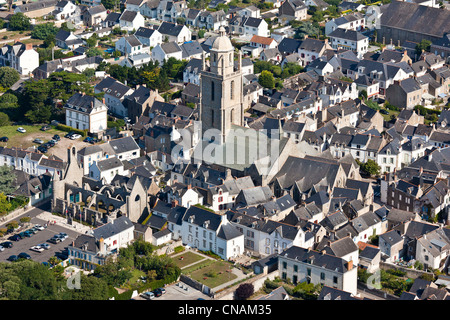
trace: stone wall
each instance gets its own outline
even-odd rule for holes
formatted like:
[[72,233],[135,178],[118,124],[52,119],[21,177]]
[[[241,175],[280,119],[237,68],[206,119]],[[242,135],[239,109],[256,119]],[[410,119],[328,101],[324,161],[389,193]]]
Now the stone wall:
[[231,287],[219,292],[214,295],[214,299],[219,300],[234,300],[234,293],[237,288],[242,284],[245,283],[249,283],[253,284],[255,292],[262,288],[266,279],[273,280],[278,276],[279,276],[279,274],[278,270],[275,271],[268,274],[260,274],[247,280],[237,284],[235,286]]
[[380,269],[386,270],[393,269],[397,269],[406,272],[406,277],[414,279],[418,278],[423,275],[426,274],[432,276],[435,274],[429,272],[412,269],[411,269],[393,264],[384,262],[380,262]]

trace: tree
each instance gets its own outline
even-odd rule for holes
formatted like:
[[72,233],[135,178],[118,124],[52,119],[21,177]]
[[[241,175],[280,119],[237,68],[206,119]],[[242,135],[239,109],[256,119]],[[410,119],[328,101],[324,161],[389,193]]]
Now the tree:
[[30,19],[22,13],[18,12],[13,15],[10,19],[9,26],[10,29],[16,31],[24,31],[29,30],[31,26]]
[[5,126],[6,126],[10,125],[10,121],[9,117],[6,113],[2,112],[0,112],[0,127]]
[[5,88],[9,88],[20,79],[20,76],[18,72],[14,69],[10,67],[0,67],[0,85]]
[[50,35],[55,36],[59,30],[53,23],[47,22],[49,23],[40,24],[36,25],[33,29],[31,33],[31,37],[35,39],[46,40]]
[[12,205],[11,204],[8,200],[5,194],[4,193],[0,193],[0,215],[5,215],[10,209]]
[[381,168],[377,163],[376,161],[369,159],[367,162],[361,165],[361,169],[368,174],[372,176],[379,175],[380,173]]
[[101,0],[101,2],[105,8],[105,9],[109,10],[114,9],[120,4],[120,0]]
[[416,45],[416,53],[419,55],[423,54],[422,53],[422,51],[429,51],[432,43],[431,41],[424,39],[420,42],[420,43]]
[[90,47],[86,52],[86,56],[89,57],[98,56],[102,56],[103,52],[98,48],[94,47]]
[[206,31],[202,29],[198,31],[198,38],[202,39],[203,38],[204,38]]
[[254,293],[254,288],[253,284],[249,283],[243,283],[237,288],[235,292],[235,296],[237,300],[245,300],[252,296]]
[[0,193],[6,194],[10,194],[15,191],[15,188],[13,187],[13,183],[16,178],[15,174],[11,167],[10,167],[6,165],[2,165],[4,166],[0,166]]
[[96,35],[97,34],[93,34],[90,38],[86,39],[86,42],[89,48],[92,48],[97,46],[98,39]]
[[272,72],[265,70],[263,70],[260,75],[258,79],[259,84],[265,88],[272,89],[275,87],[275,81]]

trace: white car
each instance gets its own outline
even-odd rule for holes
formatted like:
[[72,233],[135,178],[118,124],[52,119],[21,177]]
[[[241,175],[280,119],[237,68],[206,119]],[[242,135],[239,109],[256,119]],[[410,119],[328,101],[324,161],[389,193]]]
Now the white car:
[[49,244],[45,243],[41,244],[39,246],[44,249],[46,250],[50,249],[51,246]]
[[45,228],[42,226],[38,224],[37,224],[33,227],[40,231],[44,230]]
[[42,246],[36,245],[38,246],[33,246],[29,249],[36,252],[40,252],[44,251],[44,248],[40,247]]
[[5,250],[3,246],[0,246],[0,252],[1,252]]
[[26,131],[23,127],[19,127],[17,130],[17,131],[22,133],[26,133]]
[[74,140],[78,139],[82,137],[80,134],[74,134],[69,138],[73,140]]

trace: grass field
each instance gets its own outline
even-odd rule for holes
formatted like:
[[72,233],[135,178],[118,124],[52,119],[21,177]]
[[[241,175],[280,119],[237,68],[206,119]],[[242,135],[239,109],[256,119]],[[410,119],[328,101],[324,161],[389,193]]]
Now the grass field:
[[234,267],[231,263],[223,261],[216,261],[203,268],[194,271],[189,274],[191,278],[198,281],[211,288],[214,288],[222,284],[235,279],[237,276],[230,271]]
[[[37,144],[32,142],[34,139],[39,138],[45,141],[45,142],[51,139],[54,134],[57,134],[63,137],[66,133],[62,131],[53,128],[49,130],[45,131],[40,131],[41,125],[15,125],[9,126],[0,127],[0,137],[8,136],[9,142],[0,142],[0,146],[14,147],[23,148],[27,148]],[[17,127],[23,127],[26,131],[26,133],[21,133],[17,131]]]
[[[199,255],[192,252],[186,252],[171,258],[177,266],[181,269],[188,265],[192,264],[198,261],[205,259],[204,257]],[[183,259],[180,258],[182,257]]]

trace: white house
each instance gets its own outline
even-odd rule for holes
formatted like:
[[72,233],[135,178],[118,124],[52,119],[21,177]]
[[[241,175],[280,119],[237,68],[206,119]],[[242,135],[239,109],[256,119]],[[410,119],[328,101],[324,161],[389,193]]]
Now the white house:
[[122,54],[127,55],[133,55],[145,53],[148,53],[149,49],[149,48],[144,46],[138,38],[134,35],[129,35],[131,36],[126,36],[119,39],[115,44],[115,49],[121,52]]
[[119,25],[122,30],[126,30],[129,32],[139,29],[141,27],[145,26],[145,19],[143,15],[138,11],[135,11],[125,10],[122,14],[119,19]]
[[120,138],[109,141],[109,145],[119,160],[129,160],[136,159],[140,157],[140,149],[138,145],[132,136],[128,136],[126,137]]
[[96,180],[101,181],[104,183],[109,184],[113,180],[116,175],[127,175],[128,171],[124,169],[124,166],[121,160],[116,157],[112,157],[110,158],[98,161],[94,161],[92,165],[89,168],[89,177]]
[[76,129],[85,130],[87,129],[89,133],[97,133],[102,132],[107,129],[107,113],[108,109],[106,105],[97,99],[93,97],[84,94],[76,93],[71,97],[69,98],[65,107],[65,124]]
[[37,51],[33,49],[33,44],[25,44],[17,42],[12,45],[7,45],[3,46],[0,50],[0,66],[8,66],[16,70],[22,75],[28,75],[32,73],[35,69],[39,67],[39,55]]
[[244,235],[235,228],[228,220],[226,215],[221,215],[199,208],[195,206],[191,206],[185,213],[182,219],[181,230],[181,237],[183,244],[204,251],[211,251],[218,255],[225,260],[242,255],[244,251]]
[[179,44],[186,42],[191,40],[192,36],[192,33],[189,28],[184,25],[181,25],[173,23],[168,22],[164,22],[159,26],[158,30],[162,35],[164,42],[166,38],[168,42],[175,42]]
[[169,186],[165,188],[169,189],[167,195],[167,201],[171,204],[174,200],[178,204],[184,207],[188,208],[192,205],[198,204],[203,205],[203,198],[202,194],[198,192],[196,187],[192,188],[191,185],[185,185],[181,183],[176,183]]
[[332,48],[336,50],[341,49],[346,49],[351,50],[356,53],[360,59],[368,50],[369,42],[369,38],[363,35],[359,32],[354,30],[348,29],[350,30],[338,28],[333,31],[328,35],[331,39],[330,43]]
[[117,253],[119,249],[128,246],[134,239],[134,224],[126,216],[122,216],[104,225],[93,230],[92,232],[78,236],[72,243],[68,245],[69,259],[71,265],[77,266],[87,270],[93,270],[99,265],[103,265],[108,257]]
[[245,249],[252,253],[256,253],[257,255],[266,256],[280,253],[284,250],[293,246],[306,247],[305,234],[302,229],[283,223],[266,219],[261,219],[240,213],[229,212],[228,220],[244,235],[245,245]]
[[127,96],[131,95],[134,91],[133,89],[113,78],[107,77],[97,84],[94,88],[94,93],[99,93],[103,92],[105,93],[104,97],[106,106],[108,107],[108,112],[115,115],[123,118],[128,117],[128,109],[124,106],[123,101]]
[[158,30],[145,27],[142,27],[138,28],[135,34],[134,34],[139,41],[145,46],[150,47],[154,47],[159,44],[163,43],[163,39],[161,34]]
[[278,255],[278,269],[280,278],[284,280],[290,279],[295,284],[303,282],[312,283],[316,285],[321,284],[349,292],[356,296],[357,292],[357,266],[351,261],[348,262],[341,258],[328,254],[296,246],[292,246]]
[[57,21],[71,20],[72,21],[81,20],[79,16],[81,13],[81,9],[75,4],[71,1],[62,0],[64,1],[59,1],[56,5],[54,10],[53,15]]
[[325,28],[325,35],[328,35],[335,30],[339,28],[347,30],[362,31],[365,27],[365,18],[361,13],[357,12],[356,13],[345,15],[341,17],[332,19],[326,23]]
[[182,60],[183,56],[183,52],[180,46],[175,42],[170,42],[166,43],[158,44],[151,52],[153,61],[158,61],[160,65],[164,64],[164,61],[168,60],[171,56],[179,60]]

